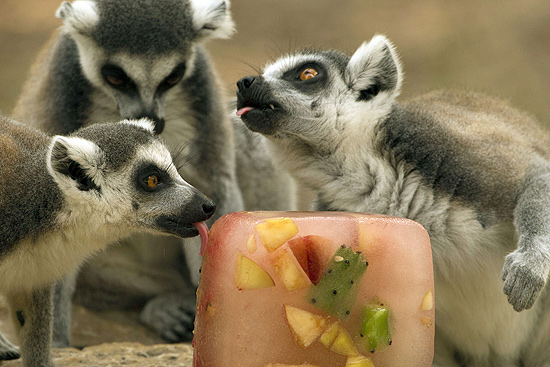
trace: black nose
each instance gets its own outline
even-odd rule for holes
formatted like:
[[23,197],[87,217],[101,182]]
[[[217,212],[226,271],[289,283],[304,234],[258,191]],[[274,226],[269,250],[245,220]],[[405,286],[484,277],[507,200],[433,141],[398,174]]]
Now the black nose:
[[247,76],[241,79],[237,82],[237,86],[239,90],[244,90],[250,88],[255,81],[256,81],[256,77],[252,76]]
[[202,209],[205,215],[209,218],[213,215],[216,209],[216,204],[211,200],[208,201],[202,205]]
[[154,114],[144,113],[146,114],[141,114],[140,116],[136,117],[137,119],[146,118],[152,120],[154,124],[154,128],[155,134],[159,135],[163,131],[165,126],[165,122],[164,118],[160,118]]

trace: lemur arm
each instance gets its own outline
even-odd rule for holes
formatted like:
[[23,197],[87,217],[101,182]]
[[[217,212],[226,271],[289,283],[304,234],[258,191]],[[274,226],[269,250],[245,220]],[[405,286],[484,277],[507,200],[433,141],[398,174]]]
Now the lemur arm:
[[12,293],[8,297],[12,317],[17,330],[20,343],[21,354],[24,358],[23,363],[23,367],[53,367],[54,365],[50,354],[52,334],[52,296],[53,284],[48,286],[36,289],[28,293],[24,292]]
[[514,223],[518,233],[518,248],[506,257],[502,272],[502,278],[504,282],[504,293],[508,296],[508,300],[517,312],[531,308],[545,285],[549,274],[550,266],[550,165],[547,161],[538,164],[529,170],[520,188],[517,202],[514,212]]

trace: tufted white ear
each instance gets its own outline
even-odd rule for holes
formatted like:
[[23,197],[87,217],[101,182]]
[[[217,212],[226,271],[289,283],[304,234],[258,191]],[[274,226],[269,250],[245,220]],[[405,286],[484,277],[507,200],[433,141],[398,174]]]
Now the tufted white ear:
[[370,42],[366,42],[361,45],[351,58],[347,66],[345,76],[345,80],[348,86],[358,92],[358,100],[370,100],[382,93],[386,98],[390,97],[394,98],[399,95],[403,77],[401,64],[394,47],[390,41],[384,36],[377,35],[372,38]]
[[140,119],[129,119],[120,121],[120,123],[128,124],[129,125],[133,125],[147,131],[153,135],[155,134],[155,126],[153,121],[147,118],[142,118]]
[[56,12],[56,17],[62,19],[65,27],[70,32],[76,32],[82,34],[89,35],[92,31],[99,21],[99,16],[95,2],[88,0],[76,0],[72,4],[66,1],[62,3]]
[[48,153],[47,160],[48,171],[62,188],[75,187],[81,191],[100,190],[101,183],[103,182],[103,168],[105,164],[105,158],[104,153],[99,146],[88,140],[76,137],[71,137],[55,136],[52,140]]
[[226,0],[190,0],[190,4],[193,12],[193,22],[195,30],[199,39],[224,38],[228,38],[235,32],[235,26],[229,10],[229,2]]

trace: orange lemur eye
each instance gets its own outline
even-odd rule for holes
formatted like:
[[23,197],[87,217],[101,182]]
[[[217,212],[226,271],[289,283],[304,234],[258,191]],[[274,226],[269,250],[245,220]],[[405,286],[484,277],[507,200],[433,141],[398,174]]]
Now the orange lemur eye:
[[316,77],[318,75],[318,71],[316,69],[312,68],[305,68],[300,74],[299,78],[303,81]]
[[146,182],[148,187],[150,188],[154,188],[158,185],[159,181],[158,177],[155,175],[151,175],[147,177]]

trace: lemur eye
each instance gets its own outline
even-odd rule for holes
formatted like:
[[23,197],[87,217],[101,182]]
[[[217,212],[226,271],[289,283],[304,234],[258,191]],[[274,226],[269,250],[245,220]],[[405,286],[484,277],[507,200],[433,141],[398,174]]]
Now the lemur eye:
[[123,84],[124,82],[124,80],[120,78],[113,76],[107,76],[106,79],[108,83],[114,86],[119,86]]
[[183,75],[171,75],[165,80],[165,84],[170,85],[168,86],[173,86],[179,82],[181,80]]
[[154,175],[151,175],[147,177],[145,181],[146,181],[147,186],[152,189],[156,187],[158,185],[159,181],[159,180],[158,176]]
[[300,80],[304,81],[307,80],[311,79],[317,76],[318,75],[318,71],[315,69],[310,67],[303,69],[299,76]]
[[101,72],[104,79],[107,83],[116,88],[120,90],[131,88],[132,84],[131,80],[121,68],[115,65],[111,64],[107,64],[102,67]]

